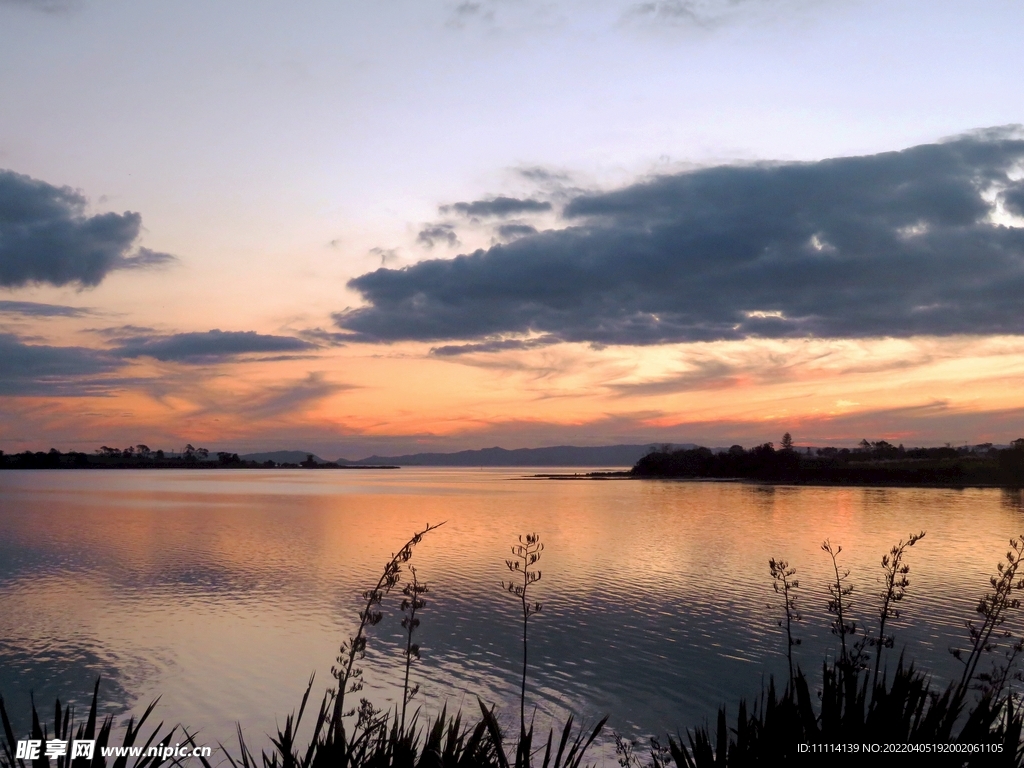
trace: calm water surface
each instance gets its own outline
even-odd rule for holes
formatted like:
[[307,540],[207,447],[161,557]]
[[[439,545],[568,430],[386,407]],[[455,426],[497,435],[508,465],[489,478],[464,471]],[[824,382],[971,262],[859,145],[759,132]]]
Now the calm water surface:
[[[813,670],[833,645],[825,604],[829,562],[819,546],[825,537],[839,545],[854,588],[852,612],[866,619],[876,608],[881,554],[907,533],[926,529],[927,537],[909,553],[911,589],[895,628],[899,645],[942,680],[957,672],[946,648],[964,643],[963,628],[1011,536],[1024,532],[1024,499],[1019,491],[776,487],[747,484],[656,481],[560,481],[524,479],[527,470],[404,469],[395,471],[48,471],[0,473],[0,690],[17,716],[24,719],[30,690],[44,703],[59,695],[82,704],[100,674],[105,711],[127,714],[161,695],[161,719],[198,728],[206,742],[232,742],[236,720],[256,745],[297,706],[311,672],[322,693],[341,640],[355,628],[360,592],[373,584],[390,554],[424,523],[448,522],[416,547],[413,562],[430,588],[418,638],[424,658],[412,671],[424,709],[494,702],[511,719],[517,709],[521,632],[516,602],[500,590],[510,545],[519,533],[537,531],[546,545],[535,595],[544,608],[531,622],[529,701],[543,722],[570,712],[590,718],[611,714],[610,727],[628,735],[673,732],[712,716],[718,704],[756,695],[764,678],[785,671],[785,656],[767,566],[768,557],[783,557],[798,568],[802,665]],[[363,694],[384,706],[400,698],[402,636],[396,598],[370,639]]]

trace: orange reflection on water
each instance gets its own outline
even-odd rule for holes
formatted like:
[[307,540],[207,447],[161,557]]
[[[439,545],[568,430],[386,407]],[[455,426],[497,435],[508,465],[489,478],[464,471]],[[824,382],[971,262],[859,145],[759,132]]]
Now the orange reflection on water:
[[[518,606],[500,590],[510,546],[519,533],[538,531],[546,545],[535,595],[545,609],[532,621],[532,695],[542,714],[611,712],[619,729],[671,730],[693,724],[721,703],[756,693],[760,678],[784,664],[767,565],[769,557],[786,558],[799,572],[801,663],[814,669],[831,646],[825,602],[831,564],[820,548],[824,538],[842,546],[841,566],[851,572],[850,612],[870,627],[882,576],[879,560],[896,540],[923,529],[928,536],[909,553],[911,587],[895,628],[899,642],[941,678],[952,669],[946,647],[962,642],[963,628],[1011,536],[1024,531],[1024,501],[1019,491],[786,487],[714,482],[526,480],[522,471],[405,469],[396,471],[269,471],[11,472],[0,474],[0,633],[7,665],[0,686],[46,693],[75,679],[85,691],[97,671],[122,683],[131,704],[163,695],[162,714],[226,739],[240,719],[258,740],[295,706],[309,672],[316,670],[321,691],[340,642],[354,627],[362,590],[372,586],[389,556],[426,523],[448,522],[417,545],[412,561],[431,588],[421,630],[424,660],[417,670],[427,708],[477,695],[508,707],[516,695]],[[367,694],[383,704],[394,700],[399,673],[398,621],[393,604],[374,633],[366,666]]]

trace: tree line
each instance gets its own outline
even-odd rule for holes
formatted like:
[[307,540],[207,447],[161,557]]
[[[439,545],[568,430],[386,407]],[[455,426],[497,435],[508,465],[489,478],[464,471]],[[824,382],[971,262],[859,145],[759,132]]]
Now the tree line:
[[152,450],[144,443],[120,449],[104,445],[90,454],[76,451],[61,452],[53,448],[46,452],[26,451],[9,455],[0,450],[0,469],[135,468],[195,468],[259,466],[256,462],[246,462],[240,459],[237,453],[219,452],[212,455],[208,449],[189,444],[179,452],[166,452],[162,449]]
[[642,457],[632,469],[631,474],[638,477],[654,477],[746,479],[774,482],[841,484],[971,485],[1024,486],[1024,438],[1013,441],[1008,448],[999,449],[988,443],[970,447],[956,448],[951,446],[906,448],[883,440],[874,441],[864,440],[855,448],[797,448],[789,433],[783,436],[779,449],[771,441],[748,449],[736,444],[724,451],[714,451],[705,447],[675,450],[670,446],[663,446]]

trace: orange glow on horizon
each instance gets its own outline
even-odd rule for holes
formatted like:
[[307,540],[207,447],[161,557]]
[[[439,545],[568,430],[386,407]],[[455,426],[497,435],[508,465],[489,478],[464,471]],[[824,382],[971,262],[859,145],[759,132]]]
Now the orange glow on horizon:
[[778,437],[779,428],[791,431],[799,443],[855,442],[865,436],[901,442],[1010,440],[1023,428],[1017,395],[1024,380],[1024,339],[1015,337],[828,340],[762,340],[639,347],[593,347],[581,344],[558,344],[533,349],[437,357],[426,344],[352,345],[284,359],[194,365],[139,358],[122,370],[102,396],[6,398],[1,438],[11,449],[39,448],[39,434],[66,445],[142,442],[167,449],[191,442],[228,448],[235,443],[272,447],[308,434],[315,442],[358,443],[360,438],[406,441],[411,451],[416,445],[452,446],[451,450],[495,444],[516,448],[547,444],[723,440],[749,443]]

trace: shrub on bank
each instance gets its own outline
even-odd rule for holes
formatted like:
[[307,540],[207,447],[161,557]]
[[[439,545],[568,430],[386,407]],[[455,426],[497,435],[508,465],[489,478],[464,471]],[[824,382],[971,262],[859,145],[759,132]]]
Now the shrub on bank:
[[1002,450],[990,446],[984,450],[955,449],[950,447],[905,449],[882,440],[871,444],[865,439],[858,450],[826,448],[815,451],[790,446],[778,449],[770,442],[748,449],[735,445],[725,451],[714,452],[705,447],[673,450],[671,446],[664,446],[642,457],[629,472],[634,476],[644,478],[688,478],[747,479],[767,482],[823,484],[938,486],[965,486],[970,485],[1024,487],[1024,439],[1018,439]]

